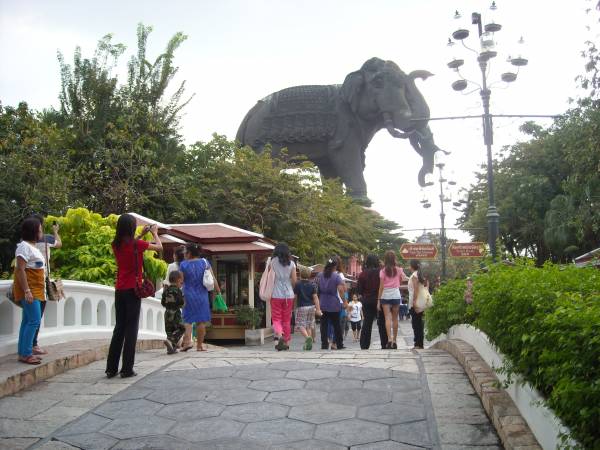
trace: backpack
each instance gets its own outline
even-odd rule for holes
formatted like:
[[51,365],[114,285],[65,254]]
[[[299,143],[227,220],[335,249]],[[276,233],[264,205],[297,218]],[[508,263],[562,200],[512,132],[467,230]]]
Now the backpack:
[[275,282],[275,274],[274,270],[272,266],[272,258],[269,257],[267,260],[264,273],[263,273],[260,281],[259,290],[259,296],[262,300],[266,302],[270,300],[272,296],[273,291]]

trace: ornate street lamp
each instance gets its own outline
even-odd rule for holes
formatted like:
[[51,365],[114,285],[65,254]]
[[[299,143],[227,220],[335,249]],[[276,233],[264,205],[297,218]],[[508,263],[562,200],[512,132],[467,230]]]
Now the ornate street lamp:
[[[435,166],[438,168],[439,174],[438,180],[440,191],[439,195],[440,205],[440,216],[441,226],[440,230],[441,264],[442,268],[441,279],[445,281],[447,273],[447,259],[446,252],[447,246],[445,222],[445,214],[444,203],[451,202],[451,198],[445,194],[445,184],[453,186],[457,184],[454,180],[450,180],[444,177],[443,171],[445,164],[437,159],[437,154]],[[423,207],[427,208],[431,207],[431,203],[424,197],[421,201]],[[426,184],[430,186],[435,183],[431,182]]]
[[[496,243],[498,235],[498,229],[499,215],[495,203],[493,175],[493,162],[492,155],[493,133],[492,115],[490,113],[490,100],[491,92],[487,77],[487,71],[492,59],[498,55],[495,46],[495,34],[503,28],[495,19],[497,7],[494,1],[490,7],[488,22],[484,23],[481,13],[471,13],[471,23],[478,26],[479,50],[474,50],[466,46],[464,41],[470,36],[469,30],[464,27],[460,27],[452,33],[452,39],[448,39],[448,48],[454,53],[456,49],[456,41],[461,42],[463,47],[475,53],[481,73],[482,83],[480,84],[467,80],[459,71],[464,64],[464,60],[453,54],[452,59],[447,65],[458,74],[459,78],[451,84],[454,91],[463,91],[471,83],[478,86],[483,105],[483,113],[482,118],[484,143],[487,150],[487,181],[489,206],[487,211],[488,229],[488,243],[494,262],[497,256]],[[509,56],[507,60],[512,67],[509,71],[502,73],[500,79],[506,83],[510,83],[516,80],[520,68],[527,65],[528,61],[519,50],[516,55]],[[463,17],[456,10],[455,19],[459,20]],[[522,37],[518,43],[521,48],[524,42]]]

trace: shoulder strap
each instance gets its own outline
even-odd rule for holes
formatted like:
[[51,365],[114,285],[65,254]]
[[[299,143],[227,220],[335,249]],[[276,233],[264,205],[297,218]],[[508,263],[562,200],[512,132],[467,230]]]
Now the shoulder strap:
[[50,268],[48,254],[48,243],[46,239],[44,237],[45,245],[45,253],[46,271],[47,277],[50,277]]

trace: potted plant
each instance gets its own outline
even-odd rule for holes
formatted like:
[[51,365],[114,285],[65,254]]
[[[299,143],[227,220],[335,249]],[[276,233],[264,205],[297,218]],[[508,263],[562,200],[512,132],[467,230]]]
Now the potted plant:
[[236,319],[238,323],[244,325],[245,329],[244,333],[245,335],[245,341],[246,345],[260,345],[264,344],[265,336],[265,330],[267,329],[261,328],[257,329],[260,325],[262,321],[264,313],[262,310],[252,308],[248,305],[241,305],[236,308]]

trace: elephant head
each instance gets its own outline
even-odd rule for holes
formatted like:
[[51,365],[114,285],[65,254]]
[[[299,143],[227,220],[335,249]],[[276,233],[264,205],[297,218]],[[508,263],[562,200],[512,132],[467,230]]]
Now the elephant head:
[[385,61],[378,58],[371,58],[363,64],[360,70],[350,73],[346,78],[341,88],[341,98],[348,103],[353,113],[362,121],[372,126],[375,131],[385,127],[391,135],[397,138],[408,138],[415,149],[423,158],[423,165],[419,173],[418,180],[421,186],[425,186],[425,173],[433,173],[434,156],[435,152],[441,150],[435,145],[432,134],[427,124],[430,116],[429,108],[423,96],[416,86],[415,79],[420,78],[424,80],[433,74],[423,70],[414,71],[406,75],[393,61]]

